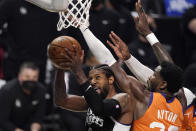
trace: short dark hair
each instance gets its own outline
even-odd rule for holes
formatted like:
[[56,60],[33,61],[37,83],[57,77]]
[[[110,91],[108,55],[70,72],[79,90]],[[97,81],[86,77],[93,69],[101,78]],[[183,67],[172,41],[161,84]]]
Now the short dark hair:
[[111,68],[106,64],[98,64],[100,65],[96,65],[91,68],[94,69],[102,69],[104,72],[107,78],[112,77],[110,76],[114,76],[114,74]]
[[116,92],[119,93],[123,91],[119,88],[118,82],[117,84],[114,73],[111,68],[112,67],[110,67],[106,64],[98,64],[100,65],[96,65],[91,68],[94,69],[102,69],[104,72],[107,78],[111,77],[112,75],[114,78],[114,87]]
[[164,81],[165,80],[167,83],[167,90],[172,93],[173,93],[177,92],[181,87],[182,89],[183,79],[183,73],[182,69],[178,66],[169,62],[164,61],[164,62],[161,63],[161,67],[160,74]]
[[21,73],[24,69],[28,68],[34,70],[38,70],[39,72],[39,69],[37,65],[32,62],[25,62],[20,66],[19,73]]

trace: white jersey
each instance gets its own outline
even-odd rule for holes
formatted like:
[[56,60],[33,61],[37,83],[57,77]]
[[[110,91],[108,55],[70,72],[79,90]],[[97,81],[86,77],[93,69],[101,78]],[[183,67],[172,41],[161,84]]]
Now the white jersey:
[[123,124],[122,124],[118,122],[113,118],[111,116],[112,121],[115,123],[112,131],[130,131],[131,127],[131,125]]
[[195,97],[196,96],[192,93],[194,92],[192,92],[187,88],[183,87],[185,96],[187,100],[187,106],[190,105]]

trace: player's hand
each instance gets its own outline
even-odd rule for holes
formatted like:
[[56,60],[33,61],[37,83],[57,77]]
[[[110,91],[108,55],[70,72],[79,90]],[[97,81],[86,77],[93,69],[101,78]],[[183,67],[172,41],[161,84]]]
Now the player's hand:
[[65,67],[65,69],[70,68],[68,69],[74,72],[76,72],[76,71],[81,69],[82,67],[84,56],[84,51],[82,51],[82,54],[76,53],[77,51],[76,47],[77,48],[75,45],[73,45],[74,53],[70,51],[66,48],[65,49],[66,55],[63,56],[65,57],[67,61],[65,61],[61,63],[60,64],[61,67]]
[[134,17],[135,25],[136,23],[136,28],[139,33],[144,36],[146,36],[152,32],[149,27],[148,20],[147,22],[147,17],[143,8],[141,4],[141,2],[142,1],[138,0],[138,2],[136,2],[136,10],[138,14],[138,16]]
[[119,59],[120,60],[124,61],[129,59],[130,57],[129,49],[128,48],[125,42],[122,41],[118,35],[116,35],[113,31],[109,34],[110,40],[111,38],[112,43],[109,41],[107,41],[107,42],[111,48],[112,48]]

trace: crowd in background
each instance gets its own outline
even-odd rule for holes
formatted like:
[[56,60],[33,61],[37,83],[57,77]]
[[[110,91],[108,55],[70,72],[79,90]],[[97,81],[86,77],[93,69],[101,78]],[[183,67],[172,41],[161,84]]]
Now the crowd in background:
[[[78,40],[85,52],[85,60],[84,67],[87,73],[90,68],[98,63],[90,51],[79,29],[71,27],[60,32],[56,31],[56,25],[59,17],[57,13],[48,12],[23,0],[0,0],[0,83],[1,87],[0,94],[0,105],[2,106],[6,103],[5,100],[10,101],[10,105],[6,104],[9,109],[0,109],[0,114],[4,114],[4,117],[0,116],[0,130],[7,131],[3,128],[11,128],[9,130],[19,128],[18,131],[23,131],[19,127],[27,130],[38,129],[41,125],[43,131],[85,131],[84,120],[85,122],[85,113],[75,113],[57,108],[53,103],[53,96],[54,68],[50,63],[47,56],[47,46],[53,39],[61,35],[66,35],[71,36]],[[142,0],[143,7],[148,15],[148,19],[151,28],[158,38],[164,45],[171,55],[175,63],[185,70],[185,85],[195,94],[196,82],[196,78],[194,74],[196,66],[196,0]],[[158,65],[156,58],[152,53],[153,51],[151,47],[143,36],[139,35],[136,31],[133,18],[135,14],[135,4],[136,0],[93,0],[90,12],[90,29],[94,35],[109,47],[106,43],[109,37],[109,33],[113,31],[121,37],[128,46],[131,54],[144,64],[152,69]],[[71,72],[65,72],[65,79],[68,92],[71,94],[83,95],[80,88]],[[30,89],[30,93],[22,94],[18,88],[14,93],[11,87],[23,87],[22,84],[35,84],[44,89],[38,93]],[[19,80],[23,72],[23,68],[29,68],[34,71],[38,69],[37,80],[29,78],[27,73],[24,80]],[[25,118],[21,121],[17,121],[21,116]],[[27,103],[33,104],[26,107]],[[14,83],[16,80],[17,78],[19,83]],[[16,92],[20,92],[18,97]],[[10,99],[6,98],[10,94]],[[38,115],[40,120],[37,120]],[[40,99],[39,102],[35,100]],[[43,106],[36,106],[41,104]],[[37,116],[35,115],[38,110]],[[9,87],[9,90],[5,89]]]

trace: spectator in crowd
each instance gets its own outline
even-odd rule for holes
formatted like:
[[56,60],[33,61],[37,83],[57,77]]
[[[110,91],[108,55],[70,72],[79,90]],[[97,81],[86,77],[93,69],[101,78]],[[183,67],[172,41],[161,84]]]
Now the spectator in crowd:
[[106,0],[105,2],[107,7],[113,9],[117,12],[119,13],[119,17],[118,21],[119,25],[119,33],[118,33],[121,38],[127,43],[129,43],[135,40],[137,35],[135,34],[138,32],[136,32],[134,20],[132,16],[131,15],[130,11],[123,5],[124,1],[120,0]]
[[3,69],[4,73],[4,79],[9,80],[16,78],[19,67],[23,62],[27,61],[31,61],[37,64],[41,70],[39,79],[44,83],[45,75],[45,71],[47,55],[47,46],[52,39],[56,37],[57,34],[56,25],[58,17],[58,14],[54,13],[50,13],[44,10],[40,9],[40,8],[29,3],[24,0],[0,0],[0,44],[6,45],[8,49],[8,56],[5,60]]
[[151,13],[156,14],[170,16],[182,16],[186,9],[193,7],[196,3],[196,1],[194,0],[144,0],[143,4],[145,5],[144,7],[147,12],[147,13]]
[[0,113],[0,129],[2,129],[2,131],[39,131],[41,128],[41,124],[45,114],[45,88],[38,82],[39,74],[39,70],[37,66],[36,66],[32,63],[24,63],[20,68],[19,73],[17,78],[10,81],[0,89],[0,106],[1,104]]
[[183,24],[183,30],[185,42],[185,50],[187,61],[187,65],[192,64],[190,63],[196,62],[196,4],[194,7],[187,10],[184,15],[182,20]]

